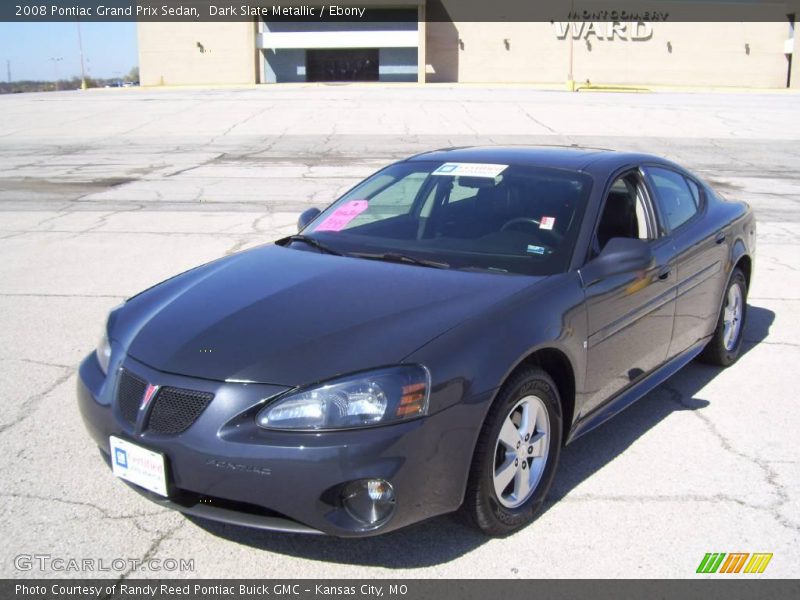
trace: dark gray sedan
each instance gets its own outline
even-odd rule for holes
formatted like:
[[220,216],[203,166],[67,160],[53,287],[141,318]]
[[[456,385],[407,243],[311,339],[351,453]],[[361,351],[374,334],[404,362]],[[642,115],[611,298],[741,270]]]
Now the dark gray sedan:
[[77,397],[87,428],[116,475],[156,502],[200,517],[266,529],[350,536],[374,535],[459,509],[488,535],[505,535],[529,523],[540,509],[555,474],[561,447],[610,418],[698,356],[722,367],[735,362],[740,352],[755,248],[755,220],[747,204],[723,199],[701,179],[672,162],[646,155],[577,148],[477,147],[432,151],[389,166],[363,181],[322,212],[313,208],[300,216],[299,234],[203,265],[138,294],[110,313],[99,348],[81,364]]

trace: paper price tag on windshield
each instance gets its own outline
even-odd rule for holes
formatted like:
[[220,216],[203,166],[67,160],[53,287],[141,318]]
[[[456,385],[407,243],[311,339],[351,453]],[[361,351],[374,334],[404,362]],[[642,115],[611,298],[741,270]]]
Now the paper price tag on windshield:
[[343,204],[339,207],[329,216],[317,226],[314,229],[315,232],[331,231],[340,231],[349,224],[352,220],[363,212],[368,208],[369,204],[368,200],[353,200]]
[[506,169],[508,165],[481,163],[445,163],[432,172],[432,175],[445,176],[463,176],[476,177],[495,178]]

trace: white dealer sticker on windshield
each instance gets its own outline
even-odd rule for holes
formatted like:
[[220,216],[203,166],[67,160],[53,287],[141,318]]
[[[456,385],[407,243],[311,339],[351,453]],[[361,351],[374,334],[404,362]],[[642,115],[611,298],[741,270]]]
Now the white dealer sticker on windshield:
[[445,163],[435,170],[431,175],[450,176],[465,176],[476,177],[495,178],[509,166],[507,165],[482,163]]

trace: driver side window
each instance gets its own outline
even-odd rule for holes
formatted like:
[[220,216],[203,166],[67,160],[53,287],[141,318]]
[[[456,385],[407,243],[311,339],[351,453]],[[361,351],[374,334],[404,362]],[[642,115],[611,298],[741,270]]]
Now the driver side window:
[[657,238],[657,234],[652,213],[641,177],[637,172],[630,172],[616,179],[611,186],[605,201],[592,243],[592,257],[597,256],[603,249],[610,239],[617,237],[651,240]]

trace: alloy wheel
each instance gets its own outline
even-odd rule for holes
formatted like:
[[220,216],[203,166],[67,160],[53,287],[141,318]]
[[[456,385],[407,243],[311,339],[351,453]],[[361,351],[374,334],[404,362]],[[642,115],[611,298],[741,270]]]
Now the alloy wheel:
[[497,499],[505,508],[516,508],[522,505],[531,497],[539,482],[546,466],[550,439],[550,424],[547,410],[544,403],[538,396],[528,395],[518,401],[504,419],[495,447],[495,456],[493,478],[494,488]]
[[727,351],[733,351],[737,344],[741,328],[743,312],[743,295],[741,286],[737,283],[729,288],[723,313],[723,342]]

